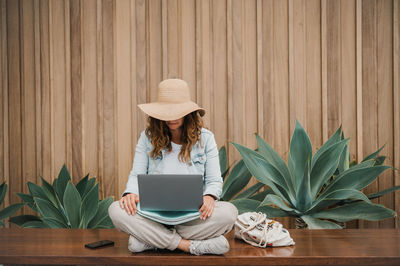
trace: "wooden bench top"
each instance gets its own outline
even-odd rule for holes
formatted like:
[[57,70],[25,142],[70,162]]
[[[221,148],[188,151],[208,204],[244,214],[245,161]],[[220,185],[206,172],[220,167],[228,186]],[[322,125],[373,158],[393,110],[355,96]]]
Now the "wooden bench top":
[[[392,229],[360,229],[326,230],[290,230],[291,235],[297,245],[291,247],[269,248],[256,248],[234,238],[233,230],[227,235],[231,248],[229,252],[221,256],[208,255],[202,256],[196,256],[177,251],[171,252],[166,250],[150,251],[134,254],[127,251],[128,235],[113,229],[38,229],[2,228],[0,232],[0,264],[117,264],[154,265],[289,265],[353,265],[357,264],[370,265],[400,265],[400,230]],[[109,238],[115,242],[115,246],[94,250],[86,249],[83,244]]]

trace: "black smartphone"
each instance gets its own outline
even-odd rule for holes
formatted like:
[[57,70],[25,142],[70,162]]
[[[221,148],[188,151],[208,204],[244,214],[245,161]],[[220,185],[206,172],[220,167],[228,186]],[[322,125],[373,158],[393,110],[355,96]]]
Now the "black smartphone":
[[87,248],[94,249],[107,246],[113,246],[114,244],[114,242],[109,240],[100,240],[102,241],[98,241],[91,243],[85,244],[86,249]]

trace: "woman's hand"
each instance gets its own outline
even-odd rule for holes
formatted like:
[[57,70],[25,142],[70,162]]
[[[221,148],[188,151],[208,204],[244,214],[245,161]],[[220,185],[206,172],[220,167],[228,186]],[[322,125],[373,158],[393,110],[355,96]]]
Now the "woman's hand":
[[203,197],[203,204],[199,210],[201,214],[200,217],[200,219],[204,220],[213,214],[215,198],[210,195],[206,195],[204,196]]
[[120,207],[125,210],[128,214],[128,215],[135,214],[136,214],[137,209],[136,204],[137,203],[139,202],[139,196],[136,194],[132,193],[126,195],[119,200]]

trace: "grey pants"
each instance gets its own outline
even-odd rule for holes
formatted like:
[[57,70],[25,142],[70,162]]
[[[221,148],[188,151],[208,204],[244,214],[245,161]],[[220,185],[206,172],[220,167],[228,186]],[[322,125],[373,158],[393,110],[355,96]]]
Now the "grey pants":
[[133,236],[138,240],[160,249],[167,249],[172,250],[176,249],[182,239],[193,240],[200,240],[212,238],[228,233],[232,228],[237,218],[238,212],[235,206],[229,202],[217,201],[215,203],[215,207],[212,215],[205,220],[198,219],[168,228],[164,225],[141,216],[137,214],[133,215],[128,215],[124,209],[120,208],[118,201],[114,201],[110,206],[108,210],[109,215],[114,224],[117,229]]

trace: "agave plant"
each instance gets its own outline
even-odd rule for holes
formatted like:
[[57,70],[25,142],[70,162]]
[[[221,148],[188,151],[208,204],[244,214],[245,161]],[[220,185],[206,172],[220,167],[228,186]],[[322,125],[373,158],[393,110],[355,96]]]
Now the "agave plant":
[[258,146],[258,152],[236,143],[232,143],[240,153],[245,164],[252,175],[260,182],[268,186],[272,190],[261,200],[246,198],[232,200],[240,212],[251,211],[259,211],[264,212],[270,217],[283,217],[290,216],[302,219],[310,229],[329,228],[342,228],[335,222],[345,222],[356,219],[375,221],[393,217],[396,212],[378,204],[373,204],[370,200],[400,188],[399,186],[388,189],[366,196],[361,190],[373,182],[381,173],[390,168],[389,166],[383,166],[384,157],[378,155],[381,149],[368,156],[359,164],[350,163],[348,147],[348,139],[343,138],[341,127],[322,145],[313,156],[312,147],[309,137],[301,125],[296,120],[296,126],[290,144],[289,156],[287,164],[273,149],[269,144],[256,134]]
[[[24,204],[15,204],[10,206],[9,206],[0,211],[0,226],[3,226],[4,228],[4,223],[1,221],[12,215],[20,209]],[[3,202],[6,194],[7,189],[7,185],[4,181],[0,186],[0,206]]]
[[228,167],[226,150],[225,146],[222,146],[219,151],[219,157],[220,167],[224,183],[221,196],[221,200],[226,201],[230,201],[247,198],[251,199],[256,200],[264,199],[265,195],[272,192],[270,189],[259,192],[261,188],[265,187],[265,184],[258,182],[254,185],[247,189],[243,191],[242,190],[249,182],[252,176],[252,175],[248,170],[243,160],[238,161],[232,168]]
[[108,215],[108,207],[113,201],[112,196],[99,201],[99,185],[94,178],[89,178],[89,174],[78,182],[76,186],[72,183],[69,171],[65,165],[64,165],[59,173],[58,178],[54,180],[52,185],[46,181],[42,176],[42,187],[28,181],[27,185],[29,190],[29,194],[17,193],[24,203],[34,211],[39,213],[41,216],[29,215],[22,215],[10,218],[10,222],[14,223],[25,228],[113,228],[113,225]]

